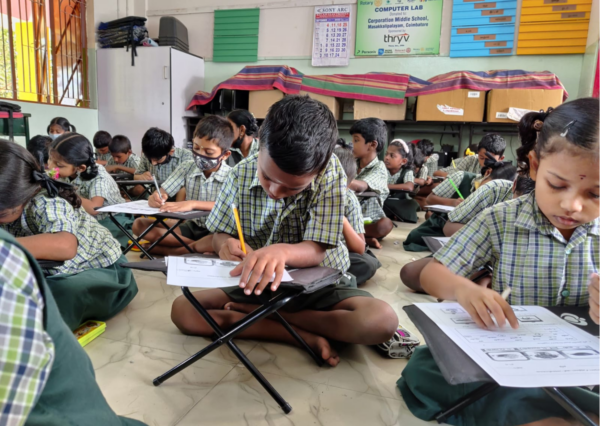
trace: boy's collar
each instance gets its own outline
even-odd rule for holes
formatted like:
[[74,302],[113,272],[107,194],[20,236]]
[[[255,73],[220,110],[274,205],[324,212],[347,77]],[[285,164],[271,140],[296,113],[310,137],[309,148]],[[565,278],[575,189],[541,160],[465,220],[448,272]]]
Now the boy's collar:
[[[379,160],[377,156],[378,155],[376,155],[373,160],[372,160],[362,169],[368,169],[373,167],[378,164]],[[360,163],[361,159],[357,159],[358,165],[360,169]]]

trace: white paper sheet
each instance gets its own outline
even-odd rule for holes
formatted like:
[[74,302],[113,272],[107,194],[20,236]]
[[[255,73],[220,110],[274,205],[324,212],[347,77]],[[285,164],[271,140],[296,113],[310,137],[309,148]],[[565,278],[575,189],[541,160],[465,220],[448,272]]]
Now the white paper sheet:
[[428,209],[433,210],[438,210],[448,212],[450,212],[452,211],[456,208],[452,206],[442,205],[430,205],[425,207]]
[[[125,203],[117,204],[110,206],[103,207],[97,210],[101,212],[124,213],[138,215],[153,215],[162,213],[159,208],[153,208],[148,206],[148,200],[139,200],[137,201],[129,202]],[[197,213],[197,211],[192,211],[188,212],[176,212],[179,214],[190,214]]]
[[450,239],[450,237],[431,237],[436,240],[440,243],[442,247],[446,244],[447,244]]
[[515,330],[509,327],[492,331],[479,328],[464,309],[457,303],[417,303],[416,305],[430,318],[469,356],[496,381],[503,386],[523,388],[558,386],[589,386],[599,384],[600,365],[599,360],[600,351],[598,338],[591,335],[573,325],[568,323],[544,308],[535,306],[512,306],[519,321],[519,328]]
[[[167,285],[184,286],[198,288],[215,288],[239,286],[240,277],[231,277],[230,272],[239,262],[202,258],[169,256],[166,261],[167,267]],[[284,271],[282,282],[291,282],[293,280],[288,271]]]

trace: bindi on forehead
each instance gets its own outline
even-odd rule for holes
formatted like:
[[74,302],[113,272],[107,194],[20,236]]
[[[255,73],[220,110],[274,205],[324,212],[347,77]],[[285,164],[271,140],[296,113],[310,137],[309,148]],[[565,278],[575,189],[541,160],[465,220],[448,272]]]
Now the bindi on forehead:
[[581,181],[582,180],[587,176],[585,175],[579,175]]

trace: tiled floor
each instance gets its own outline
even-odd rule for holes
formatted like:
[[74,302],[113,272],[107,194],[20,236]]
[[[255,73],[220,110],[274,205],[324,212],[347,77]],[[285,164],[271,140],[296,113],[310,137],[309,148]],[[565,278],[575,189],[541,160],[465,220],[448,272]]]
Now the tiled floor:
[[[158,387],[151,385],[153,379],[208,344],[209,339],[183,336],[170,321],[171,303],[181,293],[179,288],[166,285],[164,275],[135,271],[140,293],[123,312],[108,322],[106,332],[85,348],[95,367],[98,382],[107,400],[118,414],[142,420],[149,425],[165,426],[172,425],[298,425],[355,426],[396,425],[409,426],[427,424],[412,416],[406,407],[395,384],[406,364],[404,360],[385,359],[370,347],[350,345],[340,351],[341,362],[336,368],[318,367],[302,350],[286,345],[262,342],[237,340],[238,345],[265,376],[293,407],[292,414],[285,415],[271,398],[225,346],[214,352]],[[383,249],[375,251],[383,266],[364,288],[393,307],[404,325],[412,331],[417,332],[402,310],[402,306],[421,301],[435,301],[430,297],[409,292],[399,281],[399,269],[414,258],[423,257],[430,253],[408,253],[402,249],[402,240],[415,225],[400,224],[383,242]],[[138,254],[129,254],[130,260],[139,259]]]

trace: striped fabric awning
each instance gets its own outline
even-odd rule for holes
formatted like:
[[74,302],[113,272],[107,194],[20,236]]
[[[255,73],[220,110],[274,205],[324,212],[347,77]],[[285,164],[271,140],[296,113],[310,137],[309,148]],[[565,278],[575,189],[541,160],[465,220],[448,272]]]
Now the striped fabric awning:
[[564,91],[563,100],[567,100],[568,94],[558,77],[553,73],[547,71],[539,72],[530,72],[522,70],[499,70],[486,72],[457,71],[439,75],[428,80],[422,80],[411,75],[406,94],[407,97],[424,95],[460,89],[466,89],[482,91],[488,91],[494,89],[544,89],[549,90],[556,89],[560,89]]
[[404,74],[384,73],[368,73],[366,74],[352,74],[354,75],[341,74],[314,76],[304,76],[302,82],[302,90],[307,92],[336,97],[392,104],[403,104],[409,78],[409,75]]
[[302,74],[292,67],[284,66],[245,66],[239,73],[232,77],[215,86],[211,92],[206,92],[200,91],[195,94],[187,108],[188,111],[196,106],[208,104],[215,96],[220,89],[244,90],[267,90],[278,89],[287,94],[298,94],[302,81]]

